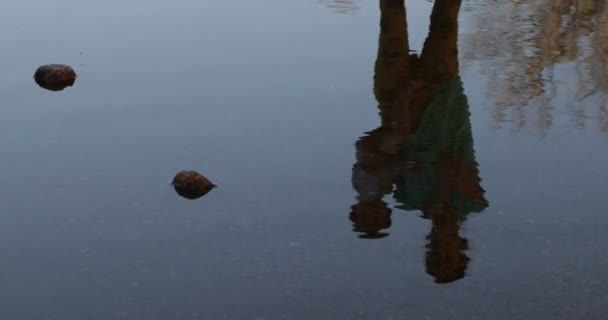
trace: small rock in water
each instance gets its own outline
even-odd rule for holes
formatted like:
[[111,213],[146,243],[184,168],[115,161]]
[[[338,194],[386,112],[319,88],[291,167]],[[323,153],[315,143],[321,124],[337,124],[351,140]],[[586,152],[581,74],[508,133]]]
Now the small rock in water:
[[195,171],[189,170],[184,170],[177,173],[173,180],[171,184],[173,185],[176,192],[181,196],[187,199],[197,199],[203,196],[217,186],[214,184],[204,176],[199,173]]
[[53,91],[60,91],[69,86],[73,85],[77,77],[75,72],[70,66],[61,64],[51,64],[40,66],[36,71],[34,77],[36,83],[41,87],[48,90]]

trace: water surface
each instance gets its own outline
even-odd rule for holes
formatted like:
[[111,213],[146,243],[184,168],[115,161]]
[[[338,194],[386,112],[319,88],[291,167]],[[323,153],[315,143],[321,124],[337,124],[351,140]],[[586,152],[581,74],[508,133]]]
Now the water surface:
[[[10,319],[601,319],[606,310],[608,251],[605,186],[608,175],[605,100],[605,1],[582,1],[575,7],[568,1],[495,2],[423,1],[294,1],[142,1],[93,3],[65,0],[50,3],[34,0],[7,4],[0,14],[0,30],[4,59],[0,64],[0,147],[3,152],[0,223],[0,316]],[[221,186],[202,198],[191,202],[178,196],[168,182],[181,169],[197,169]],[[57,93],[43,90],[31,78],[38,65],[61,62],[74,66],[79,76],[74,86]]]

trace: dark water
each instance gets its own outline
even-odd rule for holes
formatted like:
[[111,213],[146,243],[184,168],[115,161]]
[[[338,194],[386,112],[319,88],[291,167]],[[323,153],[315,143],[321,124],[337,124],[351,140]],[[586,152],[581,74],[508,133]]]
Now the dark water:
[[[608,224],[606,188],[608,152],[605,61],[607,57],[606,1],[538,1],[498,4],[493,1],[407,1],[383,0],[377,2],[268,0],[264,1],[114,1],[98,2],[33,0],[8,3],[0,13],[0,35],[4,58],[0,64],[0,148],[2,152],[0,199],[0,319],[449,319],[603,319],[607,310]],[[181,169],[197,169],[221,186],[201,199],[191,202],[177,196],[168,182]],[[68,63],[79,73],[75,86],[56,93],[37,87],[31,76],[39,64]]]

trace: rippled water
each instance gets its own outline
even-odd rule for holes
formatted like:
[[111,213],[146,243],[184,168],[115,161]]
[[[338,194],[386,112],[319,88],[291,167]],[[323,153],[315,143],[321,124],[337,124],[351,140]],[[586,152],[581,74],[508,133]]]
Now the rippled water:
[[[99,2],[31,0],[7,4],[0,14],[0,29],[4,58],[0,64],[0,147],[2,155],[0,204],[0,314],[2,319],[495,319],[603,319],[607,307],[608,217],[605,213],[608,149],[606,101],[606,20],[608,5],[605,1],[489,1],[423,0],[335,1],[161,1]],[[68,63],[79,73],[75,85],[59,92],[45,91],[31,79],[38,65]],[[202,198],[190,201],[179,196],[168,182],[183,169],[198,170],[220,186]]]

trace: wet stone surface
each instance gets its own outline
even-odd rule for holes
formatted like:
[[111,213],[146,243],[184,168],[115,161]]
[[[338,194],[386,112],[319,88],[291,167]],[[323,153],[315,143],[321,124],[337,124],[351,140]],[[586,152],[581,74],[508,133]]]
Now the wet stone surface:
[[204,176],[197,172],[192,170],[184,170],[179,172],[178,172],[171,183],[179,195],[187,199],[191,199],[192,200],[197,199],[205,195],[217,186]]
[[34,75],[34,79],[37,84],[41,87],[48,90],[53,91],[61,91],[67,87],[72,86],[75,82],[77,76],[74,70],[70,66],[62,64],[47,64],[39,67],[36,71]]

